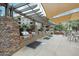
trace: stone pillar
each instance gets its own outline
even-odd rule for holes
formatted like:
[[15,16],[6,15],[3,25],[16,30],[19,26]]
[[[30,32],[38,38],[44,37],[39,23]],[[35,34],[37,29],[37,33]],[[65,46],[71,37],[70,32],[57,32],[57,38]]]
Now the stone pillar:
[[11,55],[17,51],[24,46],[25,42],[24,44],[24,38],[23,40],[20,36],[19,29],[19,25],[13,20],[11,20],[13,19],[9,17],[0,18],[3,20],[0,20],[0,56],[4,56],[8,55],[6,56]]

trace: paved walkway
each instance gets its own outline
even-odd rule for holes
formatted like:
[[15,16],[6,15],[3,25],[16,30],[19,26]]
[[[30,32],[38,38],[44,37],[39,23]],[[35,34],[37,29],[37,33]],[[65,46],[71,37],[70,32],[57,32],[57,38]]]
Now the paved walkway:
[[54,35],[53,38],[52,36],[50,40],[47,40],[39,39],[39,41],[44,42],[42,44],[35,49],[34,49],[27,47],[26,46],[14,54],[13,56],[79,56],[79,42],[75,42],[77,43],[69,41],[68,42],[67,38],[61,35]]

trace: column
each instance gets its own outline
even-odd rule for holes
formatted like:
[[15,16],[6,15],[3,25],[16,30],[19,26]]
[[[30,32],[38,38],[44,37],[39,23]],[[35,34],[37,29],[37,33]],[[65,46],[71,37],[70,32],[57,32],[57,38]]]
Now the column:
[[13,7],[11,7],[10,10],[10,17],[13,17]]
[[34,29],[35,33],[34,40],[37,40],[38,36],[38,32],[36,24],[34,23],[36,23],[33,19],[33,23],[35,27]]
[[10,4],[6,3],[5,10],[5,16],[9,16],[9,5]]

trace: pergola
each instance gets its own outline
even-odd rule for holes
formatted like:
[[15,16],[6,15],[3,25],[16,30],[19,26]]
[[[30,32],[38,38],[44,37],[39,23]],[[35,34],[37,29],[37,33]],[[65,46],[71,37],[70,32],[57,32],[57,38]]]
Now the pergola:
[[[0,5],[5,7],[6,11],[5,9],[5,16],[9,16],[13,17],[13,12],[18,13],[20,15],[26,17],[24,18],[28,18],[34,21],[42,23],[42,24],[47,23],[47,18],[45,18],[45,16],[41,13],[43,12],[39,10],[41,9],[36,7],[39,6],[37,4],[29,3],[18,3],[12,4],[4,3],[0,3]],[[37,9],[36,10],[36,8],[37,8]]]

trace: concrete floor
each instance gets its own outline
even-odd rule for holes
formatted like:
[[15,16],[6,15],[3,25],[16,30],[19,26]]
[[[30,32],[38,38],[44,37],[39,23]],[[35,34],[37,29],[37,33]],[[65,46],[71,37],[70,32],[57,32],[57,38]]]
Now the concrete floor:
[[77,43],[69,41],[67,38],[67,37],[60,35],[54,35],[53,38],[52,36],[50,40],[48,40],[38,39],[38,41],[44,42],[42,44],[35,49],[34,49],[27,47],[26,46],[14,54],[13,56],[79,56],[79,42],[75,42]]

